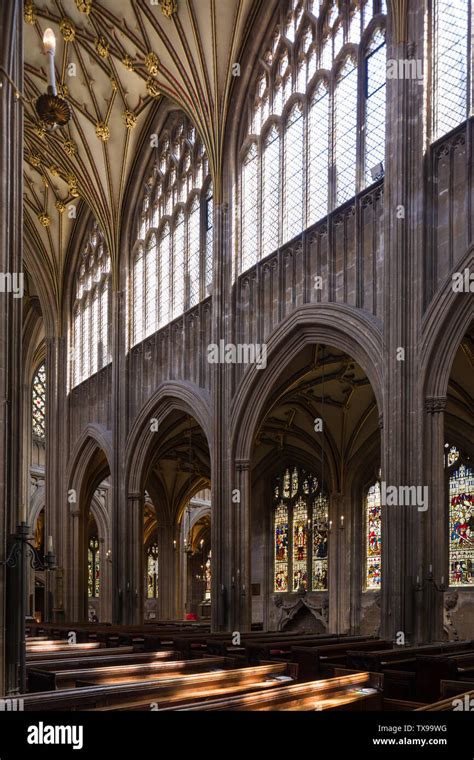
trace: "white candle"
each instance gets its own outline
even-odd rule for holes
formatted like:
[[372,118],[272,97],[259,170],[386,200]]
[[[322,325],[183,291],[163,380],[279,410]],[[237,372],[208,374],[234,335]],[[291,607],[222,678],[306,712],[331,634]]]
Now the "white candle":
[[444,586],[444,576],[442,576],[441,579],[441,585]]
[[419,585],[420,577],[421,576],[417,575],[416,580],[416,585]]
[[20,520],[20,524],[22,523],[26,523],[26,505],[22,502],[20,505],[19,513],[20,517],[19,522]]
[[431,563],[429,566],[429,572],[431,575],[433,568],[432,564]]
[[52,29],[48,27],[45,31],[43,38],[44,51],[48,59],[48,84],[52,89],[55,96],[57,94],[56,87],[54,64],[54,60],[56,45],[56,39]]
[[48,553],[52,553],[53,551],[53,540],[52,536],[48,536],[48,546],[47,544]]
[[341,515],[340,520],[341,528],[345,527],[344,526],[344,515]]

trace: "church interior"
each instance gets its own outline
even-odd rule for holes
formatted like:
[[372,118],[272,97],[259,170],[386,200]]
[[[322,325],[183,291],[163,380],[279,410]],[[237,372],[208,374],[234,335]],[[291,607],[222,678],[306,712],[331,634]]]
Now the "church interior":
[[0,18],[0,711],[149,711],[454,712],[474,702],[474,243],[473,1],[467,0],[97,0],[2,0]]

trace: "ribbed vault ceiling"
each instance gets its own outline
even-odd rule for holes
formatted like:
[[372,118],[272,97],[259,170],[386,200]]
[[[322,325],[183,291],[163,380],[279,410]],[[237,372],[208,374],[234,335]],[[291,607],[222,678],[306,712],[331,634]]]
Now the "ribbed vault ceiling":
[[[261,4],[261,0],[115,0],[48,0],[27,2],[25,6],[25,215],[26,264],[31,273],[39,268],[58,316],[60,312],[68,246],[74,225],[69,206],[85,202],[103,229],[116,273],[124,196],[139,146],[149,137],[144,132],[148,120],[162,97],[167,96],[191,117],[205,142],[218,199],[222,150],[234,63],[238,62],[251,23]],[[73,115],[67,127],[49,133],[38,120],[34,105],[37,97],[47,89],[46,63],[42,43],[43,33],[50,26],[57,37],[56,70],[59,93],[71,103]]]

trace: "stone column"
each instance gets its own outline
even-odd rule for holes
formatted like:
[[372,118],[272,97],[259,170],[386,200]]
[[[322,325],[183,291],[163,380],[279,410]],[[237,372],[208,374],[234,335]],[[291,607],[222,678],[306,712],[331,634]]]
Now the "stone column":
[[159,603],[160,615],[160,619],[174,619],[176,616],[176,611],[178,591],[178,577],[175,571],[174,531],[173,526],[164,524],[161,528],[160,532],[159,555],[160,598]]
[[120,549],[115,561],[124,566],[126,572],[123,585],[124,614],[122,622],[129,625],[142,623],[144,606],[144,553],[143,549],[144,511],[144,497],[140,494],[129,494],[126,510],[128,527],[127,536],[127,544]]
[[[425,579],[431,564],[434,580],[439,587],[443,576],[446,587],[449,582],[449,567],[447,537],[448,532],[445,478],[444,455],[444,414],[447,402],[447,397],[431,397],[425,399],[425,440],[424,477],[430,488],[430,509],[423,514],[424,522],[423,532],[425,552],[425,566],[416,571],[420,576],[420,580]],[[433,584],[425,582],[420,603],[420,614],[417,619],[416,633],[418,641],[438,641],[443,639],[443,606],[444,596],[442,592],[437,591]]]
[[[243,632],[251,630],[252,612],[251,577],[251,504],[250,463],[246,460],[238,460],[235,464],[235,470],[234,483],[231,495],[231,502],[235,517],[234,564],[235,569],[234,584],[236,592],[233,610],[232,630]],[[235,489],[235,498],[240,500],[234,502],[233,496]]]
[[[419,346],[423,298],[423,218],[425,200],[422,186],[424,137],[423,130],[425,107],[422,88],[416,80],[408,78],[387,79],[386,156],[384,194],[384,284],[385,300],[384,313],[385,377],[383,453],[383,478],[389,486],[422,486],[422,409],[419,388],[420,367]],[[415,506],[382,506],[383,524],[382,635],[393,638],[402,631],[407,641],[413,638],[413,577],[420,560],[420,513]],[[424,8],[421,2],[409,4],[392,0],[392,13],[389,18],[387,58],[396,59],[424,58]]]
[[[65,477],[64,472],[66,455],[68,450],[67,411],[67,370],[68,364],[65,360],[64,341],[56,336],[47,336],[46,341],[46,439],[45,462],[45,541],[51,534],[57,559],[58,571],[64,568],[64,558],[67,554],[67,527],[68,505],[64,487]],[[54,573],[46,573],[45,600],[46,608],[50,593],[52,597],[52,606],[53,620],[62,616],[59,601],[55,597]]]
[[[113,459],[111,463],[112,497],[109,519],[111,520],[112,554],[111,580],[112,586],[112,623],[124,623],[126,619],[125,590],[129,580],[127,576],[125,556],[131,536],[128,530],[127,498],[125,478],[125,463],[123,454],[126,450],[127,416],[123,411],[128,408],[127,394],[130,385],[127,373],[127,324],[126,303],[122,293],[114,289],[112,299],[112,419]],[[122,280],[126,281],[128,267],[124,264],[120,273]],[[128,261],[128,251],[124,248],[121,253],[123,262]],[[143,596],[141,600],[142,610],[144,602]],[[142,543],[143,541],[143,524],[142,526]]]
[[[211,501],[212,507],[211,524],[212,574],[212,615],[211,622],[213,630],[229,630],[235,592],[232,582],[235,571],[233,564],[233,552],[229,551],[235,536],[233,530],[233,505],[231,499],[231,473],[229,457],[229,429],[228,418],[231,400],[231,366],[223,364],[211,365],[212,432],[213,436],[211,458]],[[225,296],[230,293],[230,287],[232,271],[229,238],[228,204],[222,204],[215,207],[215,221],[214,256],[215,268],[213,286],[213,317],[212,342],[218,344],[220,339],[226,340],[229,335],[229,320],[230,308]]]
[[[0,17],[0,148],[0,273],[5,276],[6,287],[0,294],[0,427],[1,433],[0,452],[0,562],[6,559],[7,535],[12,533],[19,520],[19,505],[22,498],[20,459],[21,431],[21,359],[22,307],[21,298],[14,298],[8,287],[7,275],[18,277],[22,273],[23,193],[23,103],[17,96],[23,89],[23,3],[15,0],[4,0]],[[8,643],[6,639],[6,595],[14,591],[10,583],[6,593],[6,570],[0,565],[0,694],[13,693],[18,689],[18,672],[17,668],[19,639],[15,634],[13,618],[9,618]],[[13,584],[17,578],[14,571],[8,574]]]

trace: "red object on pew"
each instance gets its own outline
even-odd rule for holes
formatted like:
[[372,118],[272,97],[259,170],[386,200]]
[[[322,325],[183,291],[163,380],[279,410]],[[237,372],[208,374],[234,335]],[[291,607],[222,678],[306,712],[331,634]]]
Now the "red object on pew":
[[189,621],[198,621],[198,617],[196,613],[187,613],[185,619]]

